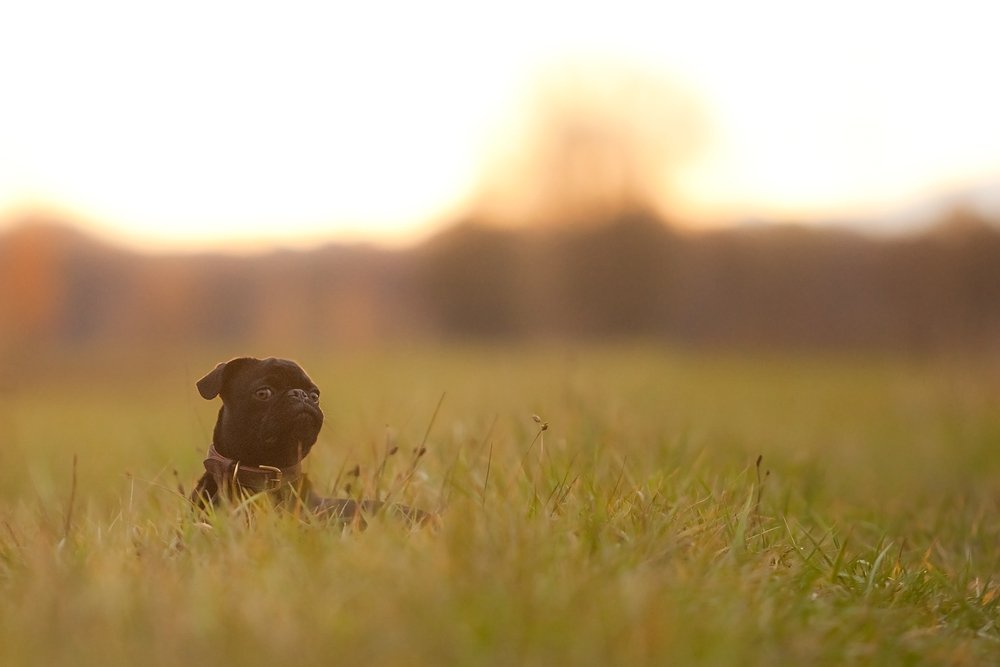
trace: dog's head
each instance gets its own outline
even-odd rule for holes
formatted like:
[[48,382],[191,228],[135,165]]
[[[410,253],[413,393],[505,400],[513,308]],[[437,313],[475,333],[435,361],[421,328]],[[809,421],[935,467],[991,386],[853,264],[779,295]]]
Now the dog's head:
[[222,363],[196,383],[200,394],[206,399],[222,398],[223,404],[219,412],[213,435],[213,443],[219,454],[250,466],[270,466],[283,468],[294,465],[306,456],[315,443],[323,423],[323,414],[319,406],[319,390],[299,365],[290,360],[269,358],[263,360],[244,357]]

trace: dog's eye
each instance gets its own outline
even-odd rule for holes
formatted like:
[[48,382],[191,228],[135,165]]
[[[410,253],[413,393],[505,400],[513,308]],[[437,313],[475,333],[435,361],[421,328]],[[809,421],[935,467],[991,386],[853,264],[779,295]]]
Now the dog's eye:
[[320,395],[318,391],[314,391],[310,392],[309,397],[312,402],[318,402],[319,398]]
[[272,395],[273,391],[270,387],[261,387],[255,391],[254,395],[257,399],[261,400],[265,400],[269,399]]

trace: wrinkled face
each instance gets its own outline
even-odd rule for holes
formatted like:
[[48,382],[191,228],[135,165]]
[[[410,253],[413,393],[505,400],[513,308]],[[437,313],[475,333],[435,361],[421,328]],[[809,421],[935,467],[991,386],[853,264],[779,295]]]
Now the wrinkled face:
[[305,457],[315,443],[323,423],[323,414],[319,406],[319,390],[302,369],[293,361],[270,358],[262,360],[243,358],[223,364],[212,373],[222,373],[218,380],[218,394],[223,401],[214,435],[214,442],[220,454],[254,466],[264,465],[284,468],[295,464]]

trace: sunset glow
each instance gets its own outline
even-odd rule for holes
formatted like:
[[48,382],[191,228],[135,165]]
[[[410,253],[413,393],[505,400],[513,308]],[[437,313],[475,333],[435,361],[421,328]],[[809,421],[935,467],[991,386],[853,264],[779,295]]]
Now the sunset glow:
[[1000,53],[995,34],[1000,12],[992,3],[956,2],[934,6],[898,2],[748,3],[505,3],[486,8],[456,2],[341,5],[307,2],[268,9],[237,2],[148,5],[107,0],[93,3],[9,3],[0,14],[0,216],[10,222],[27,211],[54,210],[91,223],[104,235],[142,246],[195,248],[270,243],[301,245],[320,240],[414,241],[462,214],[478,196],[486,170],[507,127],[523,108],[540,71],[579,61],[608,61],[657,73],[695,92],[706,109],[711,129],[705,150],[681,173],[664,206],[689,225],[720,224],[755,218],[786,220],[878,216],[940,194],[1000,182],[1000,91],[993,80]]

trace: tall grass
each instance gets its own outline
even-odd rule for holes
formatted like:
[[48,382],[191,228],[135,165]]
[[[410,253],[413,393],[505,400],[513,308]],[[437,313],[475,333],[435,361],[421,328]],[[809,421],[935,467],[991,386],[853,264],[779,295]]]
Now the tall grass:
[[1000,654],[1000,370],[995,359],[918,361],[862,358],[690,354],[653,348],[584,347],[532,349],[491,348],[388,350],[333,354],[246,350],[297,357],[321,387],[327,424],[307,464],[308,473],[331,494],[387,497],[442,513],[437,527],[413,531],[387,519],[358,532],[259,506],[199,516],[181,496],[198,476],[217,406],[197,398],[193,382],[225,355],[78,355],[5,382],[0,411],[0,662],[8,664],[581,664],[992,664]]

